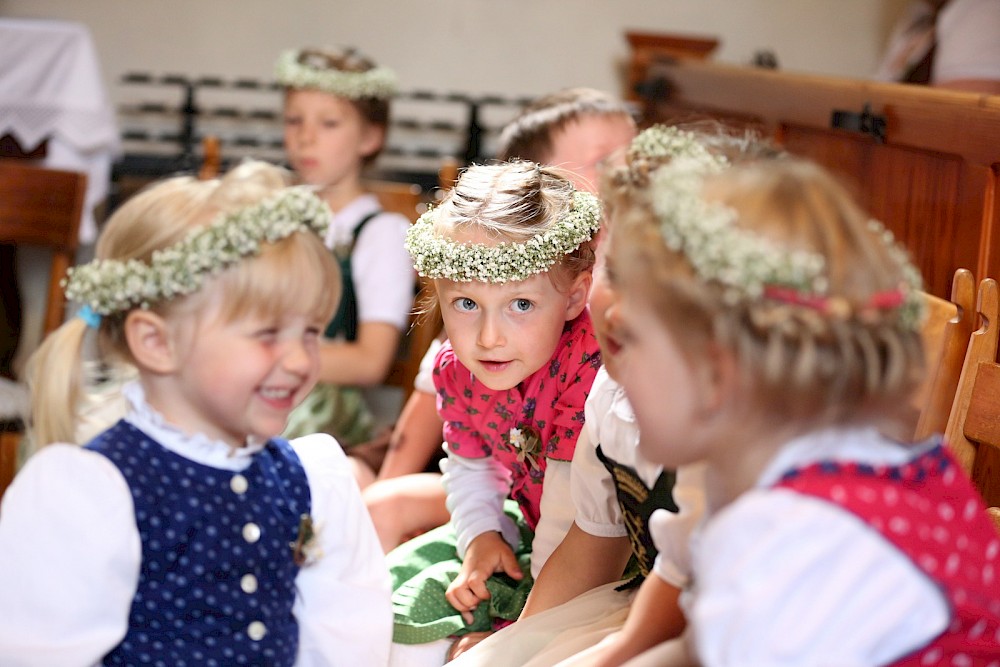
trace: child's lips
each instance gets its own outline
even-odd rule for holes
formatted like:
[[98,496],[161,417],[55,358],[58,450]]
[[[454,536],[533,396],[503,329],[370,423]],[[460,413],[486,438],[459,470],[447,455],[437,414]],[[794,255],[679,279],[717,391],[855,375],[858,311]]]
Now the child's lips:
[[260,390],[259,394],[264,401],[277,408],[284,409],[290,407],[293,403],[296,393],[295,389],[289,388],[283,388],[267,387]]
[[494,372],[501,372],[507,369],[513,361],[508,360],[506,361],[481,360],[481,364],[487,371]]

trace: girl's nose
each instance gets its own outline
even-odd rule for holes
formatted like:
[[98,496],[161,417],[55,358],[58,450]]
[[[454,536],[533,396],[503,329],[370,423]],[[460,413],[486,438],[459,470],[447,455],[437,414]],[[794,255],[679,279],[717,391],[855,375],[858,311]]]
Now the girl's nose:
[[291,341],[288,345],[282,358],[282,365],[285,370],[296,375],[305,376],[311,372],[313,367],[318,361],[315,355],[311,354],[309,349],[305,343],[301,341]]
[[492,348],[500,346],[505,342],[502,326],[497,317],[488,315],[484,315],[481,320],[477,342],[481,348]]

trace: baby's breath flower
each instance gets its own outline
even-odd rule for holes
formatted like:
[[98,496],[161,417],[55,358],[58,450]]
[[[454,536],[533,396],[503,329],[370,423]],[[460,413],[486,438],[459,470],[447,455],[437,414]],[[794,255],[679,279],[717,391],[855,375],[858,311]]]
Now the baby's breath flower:
[[391,98],[397,92],[397,78],[393,71],[380,65],[364,72],[352,72],[333,69],[326,67],[314,67],[307,63],[299,63],[299,51],[291,50],[281,54],[275,66],[275,73],[278,84],[295,89],[315,89],[348,99],[373,98],[382,99]]
[[[826,261],[819,253],[793,249],[737,225],[737,213],[723,204],[706,202],[700,195],[705,176],[722,171],[727,165],[727,160],[715,156],[691,133],[664,126],[654,126],[638,135],[629,148],[627,170],[641,171],[642,179],[648,178],[660,233],[667,247],[685,256],[700,279],[720,285],[725,303],[735,304],[748,299],[759,299],[771,288],[786,288],[808,297],[827,297],[829,290]],[[879,222],[871,220],[870,227],[902,270],[905,284],[900,287],[904,298],[899,317],[904,326],[914,329],[919,327],[923,303],[919,295],[922,284],[919,272],[911,263],[906,252]]]
[[583,243],[591,239],[600,226],[601,212],[599,201],[590,193],[574,192],[572,209],[551,228],[521,243],[503,242],[493,246],[476,243],[458,243],[435,233],[436,209],[427,210],[407,232],[406,245],[419,275],[434,279],[447,279],[458,282],[472,282],[501,283],[522,281],[535,274],[547,271],[559,258],[574,251]]
[[323,236],[329,223],[329,208],[306,187],[287,188],[279,194],[260,203],[220,217],[210,225],[193,230],[177,244],[154,252],[148,264],[136,259],[119,260],[101,259],[70,269],[64,285],[68,299],[88,306],[95,314],[108,315],[193,293],[201,287],[206,276],[213,275],[249,256],[258,254],[262,243],[280,240],[300,231],[311,231]]

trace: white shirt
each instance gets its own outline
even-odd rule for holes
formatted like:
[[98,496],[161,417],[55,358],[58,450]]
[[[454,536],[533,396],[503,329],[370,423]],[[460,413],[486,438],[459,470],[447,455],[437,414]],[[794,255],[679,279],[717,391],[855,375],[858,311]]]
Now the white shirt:
[[[652,488],[663,469],[661,465],[647,461],[639,451],[639,432],[634,413],[622,387],[602,367],[598,372],[585,406],[585,424],[573,457],[571,490],[576,512],[575,522],[584,532],[601,537],[618,537],[627,535],[612,476],[596,456],[596,448],[599,443],[604,454],[618,463],[632,467],[648,488]],[[679,511],[658,510],[651,516],[651,529],[658,552],[653,569],[662,579],[681,589],[688,580],[690,565],[688,543],[690,531],[700,520],[704,511],[704,490],[702,465],[698,464],[678,469],[672,494]],[[652,526],[658,522],[659,530],[655,533]]]
[[[117,467],[102,455],[75,445],[56,444],[44,447],[28,461],[6,493],[0,512],[0,662],[4,667],[94,665],[124,637],[140,570],[141,547],[129,488]],[[295,440],[292,444],[306,471],[322,557],[298,572],[293,612],[299,624],[300,644],[297,665],[306,667],[337,664],[372,666],[387,664],[392,628],[389,578],[380,546],[343,451],[331,437],[321,434]],[[237,472],[248,467],[263,443],[233,451],[227,444],[199,436],[187,436],[167,423],[145,403],[139,385],[127,385],[124,392],[132,407],[127,420],[170,450],[200,464]]]
[[[351,256],[351,267],[358,307],[358,322],[386,322],[402,330],[406,328],[413,305],[415,282],[412,260],[404,246],[405,238],[410,222],[398,213],[383,212],[368,222],[359,235]],[[328,248],[350,243],[354,230],[367,215],[381,209],[376,195],[367,194],[357,198],[333,216],[325,241]]]
[[769,488],[784,472],[822,460],[855,461],[873,464],[900,464],[911,459],[916,452],[881,438],[873,429],[825,430],[794,440],[783,447],[758,480],[758,485],[712,516],[692,535],[693,586],[682,594],[682,604],[693,630],[697,655],[704,666],[743,665],[758,667],[803,665],[847,667],[886,664],[924,645],[944,630],[950,617],[943,593],[910,560],[855,515],[828,502],[784,489]]
[[936,25],[936,49],[932,66],[931,83],[938,83],[961,79],[989,79],[1000,80],[1000,0],[951,0],[940,12]]

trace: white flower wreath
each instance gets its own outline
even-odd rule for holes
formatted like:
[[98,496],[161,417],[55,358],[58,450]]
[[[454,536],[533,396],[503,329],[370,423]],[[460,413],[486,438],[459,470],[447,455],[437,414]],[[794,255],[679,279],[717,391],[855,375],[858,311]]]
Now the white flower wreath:
[[397,78],[393,71],[383,66],[378,66],[363,72],[351,72],[322,67],[315,67],[299,62],[299,51],[291,50],[281,54],[275,65],[276,80],[280,85],[295,89],[315,89],[348,99],[372,98],[383,99],[391,98],[397,91]]
[[148,263],[135,259],[124,260],[100,259],[70,269],[63,283],[68,298],[84,305],[99,316],[124,312],[136,306],[146,308],[152,303],[193,293],[199,289],[207,276],[216,274],[247,256],[259,254],[262,243],[278,241],[300,231],[312,231],[322,237],[330,223],[329,208],[307,186],[292,187],[258,204],[221,216],[211,224],[193,230],[181,241],[169,247],[155,251]]
[[[649,174],[653,208],[659,225],[659,232],[668,248],[685,256],[700,279],[722,285],[724,298],[730,303],[760,298],[773,288],[787,288],[804,296],[827,297],[829,290],[825,258],[818,253],[791,249],[736,224],[737,213],[725,205],[707,202],[700,196],[705,177],[726,168],[727,161],[691,144],[696,136],[669,128],[655,126],[637,136],[629,150],[630,158],[672,158],[669,162],[654,166]],[[922,319],[923,305],[919,292],[923,285],[919,272],[909,260],[907,252],[878,221],[870,221],[870,227],[902,270],[904,283],[901,287],[900,321],[906,328],[917,329]]]
[[591,239],[599,228],[601,219],[601,208],[598,199],[592,194],[578,191],[573,193],[572,209],[550,229],[520,243],[502,242],[492,246],[478,243],[458,243],[437,234],[434,228],[438,209],[429,209],[407,230],[406,247],[414,261],[414,267],[420,276],[436,279],[446,279],[458,282],[472,282],[501,283],[522,281],[535,274],[547,271],[560,257],[574,251],[583,243]]

